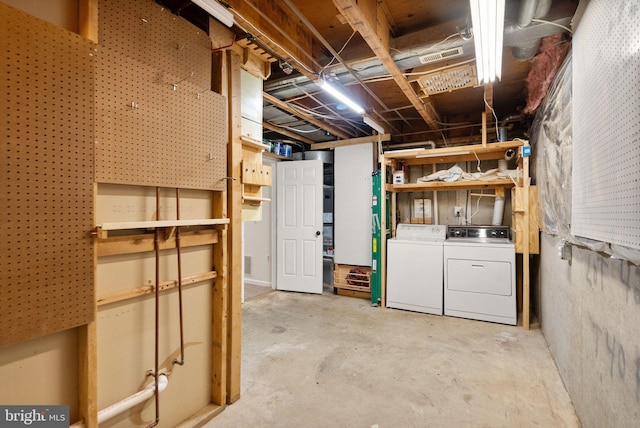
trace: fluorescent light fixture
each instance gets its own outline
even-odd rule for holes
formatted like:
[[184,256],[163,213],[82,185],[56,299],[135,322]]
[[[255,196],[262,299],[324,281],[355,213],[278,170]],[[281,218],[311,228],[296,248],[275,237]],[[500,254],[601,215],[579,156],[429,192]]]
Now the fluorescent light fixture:
[[384,134],[385,132],[384,128],[377,123],[368,116],[364,114],[363,119],[364,123],[368,125],[375,130],[380,134]]
[[197,5],[223,24],[228,27],[232,27],[234,23],[234,19],[233,15],[227,8],[223,6],[215,0],[192,0],[193,3]]
[[343,103],[348,106],[358,114],[364,114],[364,109],[356,103],[350,99],[336,88],[324,80],[320,80],[319,85],[325,91],[332,95]]
[[478,76],[478,81],[482,83],[489,83],[501,78],[504,23],[505,0],[470,0],[477,70]]

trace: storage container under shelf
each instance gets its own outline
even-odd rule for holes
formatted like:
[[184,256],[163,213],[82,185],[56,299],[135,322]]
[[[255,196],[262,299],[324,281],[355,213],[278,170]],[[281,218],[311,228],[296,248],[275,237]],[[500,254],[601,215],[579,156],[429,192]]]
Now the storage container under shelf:
[[334,288],[363,292],[371,292],[371,267],[339,264],[334,264]]

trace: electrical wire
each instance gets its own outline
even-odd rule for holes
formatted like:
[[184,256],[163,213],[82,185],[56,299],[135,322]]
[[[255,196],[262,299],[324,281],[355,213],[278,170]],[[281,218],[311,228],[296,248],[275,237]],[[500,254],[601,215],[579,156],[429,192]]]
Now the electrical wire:
[[476,152],[474,150],[473,153],[477,160],[477,170],[478,172],[482,172],[481,168],[480,166],[481,162]]
[[478,198],[477,203],[476,210],[472,215],[467,218],[469,219],[465,219],[466,223],[467,224],[471,224],[471,221],[474,216],[480,211],[480,201],[482,197],[487,196],[482,193],[482,190],[480,190],[480,194],[476,195]]
[[318,131],[322,131],[322,129],[320,128],[316,128],[313,130],[303,130],[287,126],[285,125],[277,124],[267,121],[269,122],[266,122],[275,127],[286,129],[297,133],[313,133]]
[[[337,53],[337,55],[340,55],[344,50],[354,36],[354,35],[358,32],[354,30],[350,37],[347,40],[342,47]],[[337,58],[337,56],[333,56],[333,57],[330,62],[321,69],[320,73],[324,72],[326,68],[330,67]]]
[[563,29],[567,31],[571,34],[573,34],[572,30],[569,28],[563,25],[550,21],[539,19],[533,18],[532,21],[534,22],[552,25]]
[[435,49],[439,46],[447,41],[453,37],[457,36],[461,37],[461,33],[460,35],[459,31],[448,36],[444,39],[439,42],[420,52],[411,52],[417,55],[421,55],[434,50]]
[[486,94],[483,93],[483,99],[485,104],[492,112],[494,119],[495,117],[496,126],[495,124],[496,137],[498,141],[500,140],[499,135],[499,125],[496,113],[492,106],[489,105],[486,99]]

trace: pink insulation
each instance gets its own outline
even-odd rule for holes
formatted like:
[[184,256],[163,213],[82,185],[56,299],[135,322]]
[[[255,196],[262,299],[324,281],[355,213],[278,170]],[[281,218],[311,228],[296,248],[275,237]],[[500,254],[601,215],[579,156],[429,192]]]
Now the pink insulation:
[[531,67],[528,76],[526,80],[528,96],[527,103],[523,113],[527,114],[534,113],[546,95],[568,51],[570,46],[569,42],[565,40],[563,34],[556,34],[542,38],[540,53],[531,60]]

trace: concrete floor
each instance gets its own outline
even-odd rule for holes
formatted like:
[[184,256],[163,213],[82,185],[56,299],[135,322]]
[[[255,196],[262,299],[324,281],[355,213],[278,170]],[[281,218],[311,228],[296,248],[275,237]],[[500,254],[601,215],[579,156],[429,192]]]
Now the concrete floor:
[[210,428],[239,427],[420,427],[581,427],[540,330],[526,331],[519,327],[372,307],[368,301],[330,294],[310,295],[273,291],[245,301],[243,308],[243,347],[241,397],[206,426]]

